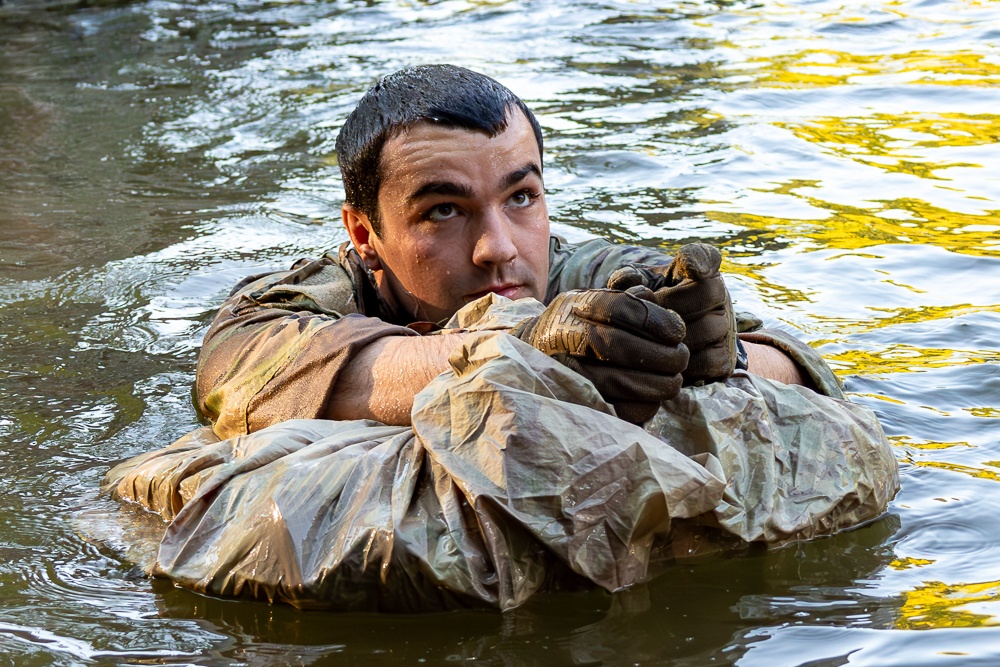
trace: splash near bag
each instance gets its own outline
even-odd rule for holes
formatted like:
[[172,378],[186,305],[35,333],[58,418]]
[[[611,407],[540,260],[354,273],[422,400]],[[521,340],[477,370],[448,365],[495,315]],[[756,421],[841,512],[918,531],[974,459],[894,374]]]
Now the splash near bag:
[[[455,324],[475,329],[469,313],[487,330],[470,333],[451,359],[451,367],[416,396],[411,427],[388,426],[372,421],[295,420],[227,440],[218,440],[207,427],[192,432],[170,446],[126,461],[108,473],[104,487],[115,497],[157,513],[168,523],[149,572],[205,593],[346,610],[423,611],[472,606],[512,608],[544,590],[595,585],[613,592],[639,582],[679,557],[756,542],[774,545],[823,535],[879,517],[898,488],[897,464],[873,413],[861,406],[739,372],[726,382],[684,389],[644,429],[619,419],[587,380],[530,346],[493,328],[505,327],[504,300],[492,296],[492,309],[472,303]],[[511,310],[524,316],[523,302]]]

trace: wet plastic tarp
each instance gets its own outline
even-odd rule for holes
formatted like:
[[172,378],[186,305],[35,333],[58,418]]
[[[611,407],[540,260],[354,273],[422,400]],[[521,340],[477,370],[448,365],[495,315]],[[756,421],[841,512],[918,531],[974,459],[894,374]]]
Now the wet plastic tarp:
[[[405,611],[431,610],[477,605],[511,609],[543,589],[597,585],[612,592],[641,581],[673,559],[732,543],[758,542],[773,545],[827,534],[878,517],[898,488],[897,464],[873,413],[864,407],[739,372],[727,382],[683,389],[644,429],[618,419],[589,382],[539,351],[503,333],[488,330],[467,334],[465,343],[452,357],[450,367],[415,398],[412,429],[364,421],[301,420],[285,422],[246,436],[219,441],[208,428],[196,430],[172,445],[125,462],[108,473],[104,486],[116,497],[158,513],[169,522],[150,572],[209,594],[282,601],[303,607]],[[466,311],[486,329],[505,326],[503,308],[486,309]]]

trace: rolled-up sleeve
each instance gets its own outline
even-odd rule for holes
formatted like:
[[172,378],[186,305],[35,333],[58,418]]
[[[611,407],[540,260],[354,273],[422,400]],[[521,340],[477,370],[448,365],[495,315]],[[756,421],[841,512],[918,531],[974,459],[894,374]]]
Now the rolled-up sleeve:
[[340,372],[363,347],[387,335],[418,335],[412,330],[359,314],[350,275],[338,263],[324,259],[299,262],[293,270],[259,277],[237,291],[224,304],[207,333],[198,361],[196,388],[198,406],[204,417],[212,421],[216,433],[221,439],[249,433],[289,419],[323,418]]

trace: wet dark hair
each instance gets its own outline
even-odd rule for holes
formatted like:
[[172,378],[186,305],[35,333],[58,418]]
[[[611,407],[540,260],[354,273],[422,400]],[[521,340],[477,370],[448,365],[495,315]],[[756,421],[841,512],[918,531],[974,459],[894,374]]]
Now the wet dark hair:
[[406,68],[384,77],[368,90],[348,117],[337,138],[336,149],[347,201],[368,217],[376,234],[380,233],[378,198],[381,180],[381,156],[384,145],[390,139],[418,122],[430,122],[446,127],[483,131],[494,137],[506,130],[509,113],[516,108],[522,111],[531,125],[541,154],[543,144],[540,126],[530,109],[511,91],[491,78],[464,68],[450,65],[423,65]]

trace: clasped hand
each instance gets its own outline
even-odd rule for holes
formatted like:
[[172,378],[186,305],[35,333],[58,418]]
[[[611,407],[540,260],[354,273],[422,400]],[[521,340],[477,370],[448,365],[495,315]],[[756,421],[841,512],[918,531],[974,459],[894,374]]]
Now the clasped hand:
[[589,379],[621,418],[640,425],[652,417],[662,402],[675,397],[682,385],[722,380],[732,375],[736,362],[736,340],[735,319],[728,291],[720,273],[721,254],[716,248],[702,243],[683,246],[668,266],[628,264],[611,275],[607,289],[566,292],[557,296],[540,316],[527,319],[510,332]]
[[604,289],[566,292],[557,296],[541,315],[525,320],[510,333],[546,353],[590,380],[604,399],[613,405],[619,417],[634,423],[643,423],[652,417],[662,401],[673,398],[682,386],[682,373],[688,364],[688,350],[682,342],[685,336],[685,323],[676,313],[625,292]]
[[684,342],[690,352],[690,359],[683,373],[684,384],[689,385],[724,380],[732,375],[737,359],[735,316],[729,295],[720,271],[722,255],[715,247],[700,242],[682,246],[669,265],[626,265],[614,272],[609,279],[608,288],[626,291],[642,298],[653,300],[662,307],[676,312],[685,321],[686,331]]

